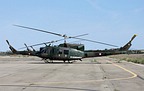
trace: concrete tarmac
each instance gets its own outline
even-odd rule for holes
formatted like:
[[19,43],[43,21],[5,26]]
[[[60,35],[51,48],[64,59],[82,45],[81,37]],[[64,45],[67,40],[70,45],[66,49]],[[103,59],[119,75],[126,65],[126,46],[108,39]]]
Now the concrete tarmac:
[[39,58],[35,57],[0,57],[0,91],[144,91],[144,66],[142,65],[132,63],[123,61],[120,62],[115,59],[107,57],[88,58],[83,60],[82,62],[80,61],[76,61],[72,63],[63,63],[63,61],[54,61],[54,63],[50,63],[46,64]]

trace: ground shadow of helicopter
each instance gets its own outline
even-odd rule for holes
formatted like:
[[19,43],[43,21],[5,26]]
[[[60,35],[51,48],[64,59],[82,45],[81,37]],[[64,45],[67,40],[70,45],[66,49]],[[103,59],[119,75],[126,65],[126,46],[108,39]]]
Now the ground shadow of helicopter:
[[[130,48],[132,44],[131,43],[136,36],[135,34],[128,43],[122,47],[113,49],[101,50],[85,50],[83,44],[74,44],[66,43],[66,39],[75,38],[73,39],[78,39],[86,41],[88,41],[92,42],[106,45],[110,46],[117,47],[117,46],[110,44],[96,41],[85,39],[79,38],[77,37],[83,36],[88,34],[77,35],[79,36],[69,37],[69,36],[56,33],[50,32],[44,30],[33,28],[17,25],[13,25],[15,26],[23,28],[25,28],[33,30],[38,31],[55,35],[63,37],[65,39],[62,39],[54,41],[42,43],[37,44],[29,46],[28,47],[25,43],[26,48],[25,46],[26,49],[27,47],[27,51],[18,51],[13,47],[12,47],[7,39],[6,41],[8,44],[11,51],[15,54],[20,54],[24,55],[37,56],[43,59],[45,63],[53,63],[53,60],[62,60],[64,62],[68,61],[70,64],[70,61],[74,60],[78,60],[82,61],[83,58],[93,57],[97,57],[111,55],[122,54],[127,53],[128,49]],[[56,42],[61,41],[64,40],[64,43],[57,45],[59,46],[54,46],[48,45],[46,44],[50,44]],[[35,46],[41,45],[44,44],[47,46],[43,47],[39,47],[41,48],[37,51],[32,47]],[[34,50],[30,50],[29,48],[30,47]],[[48,59],[50,60],[47,60]]]

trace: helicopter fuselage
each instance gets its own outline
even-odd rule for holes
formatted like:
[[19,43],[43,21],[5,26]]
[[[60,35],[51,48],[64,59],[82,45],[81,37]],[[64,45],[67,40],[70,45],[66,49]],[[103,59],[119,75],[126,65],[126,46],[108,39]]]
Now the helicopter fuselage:
[[81,60],[84,56],[84,52],[76,49],[70,48],[61,47],[55,46],[48,46],[44,47],[41,47],[39,52],[36,53],[36,55],[44,59],[57,60]]

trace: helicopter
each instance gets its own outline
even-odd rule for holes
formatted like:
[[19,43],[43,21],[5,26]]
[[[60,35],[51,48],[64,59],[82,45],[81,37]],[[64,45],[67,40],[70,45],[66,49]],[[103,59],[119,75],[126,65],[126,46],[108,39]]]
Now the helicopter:
[[[25,45],[27,44],[23,44],[26,46],[27,50],[28,51],[18,51],[10,45],[9,41],[7,39],[6,42],[8,43],[9,47],[14,54],[19,54],[33,56],[37,56],[41,58],[46,62],[44,63],[48,63],[50,62],[46,59],[53,60],[63,60],[65,63],[66,59],[69,63],[70,60],[78,60],[82,61],[83,58],[93,57],[97,57],[110,55],[125,54],[129,53],[131,51],[128,51],[132,44],[131,43],[133,40],[137,35],[133,35],[133,36],[129,42],[122,47],[113,49],[97,50],[84,50],[84,45],[82,44],[68,44],[67,42],[67,47],[64,47],[64,44],[59,44],[59,46],[49,46],[51,45],[44,47],[40,47],[40,49],[41,50],[37,51],[31,46],[36,46],[41,44],[37,44],[30,46]],[[30,47],[34,50],[33,51],[28,48],[29,47]],[[49,43],[51,43],[50,41]]]
[[[99,51],[97,50],[86,50],[84,49],[84,45],[82,44],[72,44],[66,43],[66,39],[70,39],[71,38],[83,40],[92,42],[106,45],[110,46],[117,47],[117,46],[101,42],[85,39],[79,38],[77,37],[83,36],[88,34],[85,34],[72,37],[69,37],[69,36],[56,33],[50,32],[44,30],[28,27],[17,25],[13,25],[15,26],[28,29],[34,30],[47,33],[59,36],[64,37],[64,39],[62,39],[54,41],[42,43],[37,44],[29,46],[25,45],[27,49],[27,51],[18,51],[9,44],[8,40],[5,41],[8,43],[9,47],[13,53],[18,54],[26,55],[37,56],[43,59],[45,63],[48,63],[47,59],[52,60],[63,60],[64,62],[66,61],[70,62],[72,60],[78,60],[82,61],[83,58],[92,57],[102,56],[109,55],[121,54],[123,52],[117,49],[118,53],[114,52],[116,51],[106,50],[108,51],[104,50]],[[51,46],[50,44],[52,43],[57,42],[62,40],[64,40],[64,43],[60,44],[57,46]],[[33,47],[34,46],[43,45],[41,44],[45,44],[46,46],[44,47],[40,47],[40,50],[39,51],[35,51]],[[122,47],[125,48],[128,46],[131,47],[128,45],[132,43],[130,42],[137,36],[134,36],[126,47]],[[28,47],[31,47],[33,50],[32,52]],[[127,47],[126,51],[128,49]],[[46,44],[48,44],[50,45],[48,45]],[[121,47],[120,49],[122,49]],[[123,51],[125,51],[124,49]]]

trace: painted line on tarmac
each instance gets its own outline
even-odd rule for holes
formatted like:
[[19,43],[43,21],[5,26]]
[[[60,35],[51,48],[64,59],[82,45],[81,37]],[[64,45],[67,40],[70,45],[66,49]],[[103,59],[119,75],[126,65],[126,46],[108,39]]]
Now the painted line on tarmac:
[[137,77],[137,74],[121,66],[114,63],[110,61],[107,61],[113,64],[114,66],[118,67],[131,74],[132,74],[132,76],[124,78],[120,78],[110,79],[108,80],[124,80],[131,79]]
[[[65,84],[78,83],[90,83],[94,82],[92,83],[98,82],[102,82],[107,80],[114,81],[112,80],[116,81],[121,80],[126,80],[131,79],[137,77],[137,76],[138,75],[133,72],[125,68],[110,61],[107,62],[109,62],[113,65],[124,70],[125,71],[131,74],[132,74],[132,76],[123,78],[118,78],[110,79],[106,79],[92,80],[88,80],[74,81],[65,81],[53,82],[55,81],[51,82],[30,82],[22,83],[12,84],[15,85],[23,84],[26,85],[27,83],[28,86],[39,85],[46,85],[50,84],[48,85],[59,84]],[[5,85],[7,85],[5,84],[0,84],[0,86]],[[8,85],[10,85],[10,84],[6,84]]]
[[30,84],[32,85],[36,85],[49,84],[64,84],[77,83],[84,83],[97,82],[102,82],[108,80],[126,80],[131,79],[137,77],[137,76],[138,75],[133,72],[125,68],[110,61],[107,62],[109,62],[113,65],[124,70],[125,71],[131,74],[132,74],[132,76],[123,78],[119,78],[109,79],[104,79],[96,80],[92,80],[78,81],[69,81],[55,82],[37,82]]

